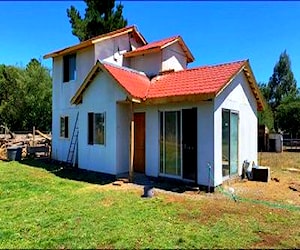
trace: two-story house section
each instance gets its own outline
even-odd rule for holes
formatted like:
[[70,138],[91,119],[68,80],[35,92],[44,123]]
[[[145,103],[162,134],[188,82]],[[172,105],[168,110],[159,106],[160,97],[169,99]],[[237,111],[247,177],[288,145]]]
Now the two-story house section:
[[52,159],[77,164],[79,168],[117,175],[131,171],[140,172],[152,177],[167,177],[195,183],[201,186],[215,187],[223,183],[223,181],[241,174],[244,160],[257,161],[257,111],[264,109],[264,103],[248,60],[191,68],[187,66],[195,59],[181,36],[175,36],[148,43],[133,25],[89,40],[68,48],[46,55],[45,58],[53,57],[53,142]]
[[131,26],[98,36],[70,47],[45,55],[44,58],[52,58],[53,62],[52,77],[53,77],[52,108],[52,158],[59,161],[67,161],[68,151],[70,147],[70,141],[73,132],[78,111],[78,107],[69,102],[97,60],[105,61],[114,64],[122,66],[127,64],[123,58],[123,54],[146,44],[146,40],[139,32],[135,26]]

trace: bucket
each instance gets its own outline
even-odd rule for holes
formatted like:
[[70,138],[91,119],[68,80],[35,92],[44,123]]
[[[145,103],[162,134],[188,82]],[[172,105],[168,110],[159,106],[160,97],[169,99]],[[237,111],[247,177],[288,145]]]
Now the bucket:
[[22,148],[20,147],[10,147],[8,148],[7,149],[7,157],[9,161],[20,161],[21,159],[22,152]]
[[142,197],[148,197],[150,198],[154,196],[154,191],[153,186],[149,186],[148,185],[144,186],[144,193]]

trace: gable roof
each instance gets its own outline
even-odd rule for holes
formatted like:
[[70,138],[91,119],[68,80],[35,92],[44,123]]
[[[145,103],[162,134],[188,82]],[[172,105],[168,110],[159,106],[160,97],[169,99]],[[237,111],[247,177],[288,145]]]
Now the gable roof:
[[136,26],[128,26],[108,33],[97,36],[85,41],[81,42],[80,43],[57,51],[44,55],[43,59],[53,58],[59,56],[65,55],[79,50],[90,46],[98,42],[108,39],[126,34],[132,32],[136,39],[141,41],[144,45],[145,44],[147,43],[145,39],[142,35],[137,29]]
[[102,63],[98,60],[90,72],[85,79],[71,100],[71,104],[78,104],[82,101],[82,96],[84,92],[92,82],[98,73],[98,72],[103,71],[109,74],[120,86],[127,94],[131,96],[131,99],[145,99],[148,88],[149,88],[150,82],[148,78],[145,74],[132,69],[117,66],[106,63]]
[[101,70],[106,72],[111,75],[122,88],[129,94],[131,98],[136,98],[145,101],[160,100],[164,99],[167,101],[171,99],[189,96],[194,96],[201,97],[204,99],[209,99],[214,98],[220,94],[231,82],[239,72],[244,71],[250,87],[256,99],[258,110],[263,110],[264,106],[264,100],[259,90],[249,64],[248,59],[244,61],[240,61],[211,66],[205,66],[173,72],[162,75],[158,75],[151,80],[144,74],[134,70],[105,63],[97,62],[80,87],[70,102],[73,104],[78,104],[82,100],[82,96],[85,90],[93,80],[97,73]]
[[150,53],[157,52],[161,51],[163,49],[177,42],[178,42],[185,54],[188,62],[193,62],[194,58],[191,52],[186,45],[183,40],[181,36],[175,36],[153,42],[149,43],[134,50],[126,53],[124,53],[124,57],[132,57]]

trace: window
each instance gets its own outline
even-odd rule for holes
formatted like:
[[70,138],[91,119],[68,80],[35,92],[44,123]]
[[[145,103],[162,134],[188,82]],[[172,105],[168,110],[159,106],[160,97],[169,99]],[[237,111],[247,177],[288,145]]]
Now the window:
[[76,74],[76,54],[70,54],[72,55],[67,55],[63,57],[63,82],[68,82],[72,80],[75,80]]
[[88,112],[88,144],[93,145],[93,144],[97,144],[104,145],[105,143],[105,113],[94,113],[90,112],[89,114]]
[[69,136],[69,120],[68,118],[70,117],[66,116],[61,116],[60,119],[60,137],[64,138],[68,138]]
[[235,112],[227,109],[223,109],[222,112],[222,171],[223,177],[225,177],[237,174],[238,170],[238,126],[239,116],[238,112]]

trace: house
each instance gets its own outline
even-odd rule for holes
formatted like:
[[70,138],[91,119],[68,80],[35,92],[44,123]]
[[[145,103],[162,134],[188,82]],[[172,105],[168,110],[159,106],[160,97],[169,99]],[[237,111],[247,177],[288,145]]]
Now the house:
[[134,25],[107,34],[101,35],[73,46],[45,55],[44,58],[53,58],[53,120],[52,129],[53,141],[52,158],[59,161],[68,161],[75,162],[79,168],[116,175],[133,170],[154,177],[166,177],[193,182],[202,186],[216,187],[228,179],[241,174],[244,160],[257,162],[257,112],[265,107],[248,60],[187,69],[188,64],[194,61],[193,55],[180,36],[176,36],[154,42],[148,43]]

